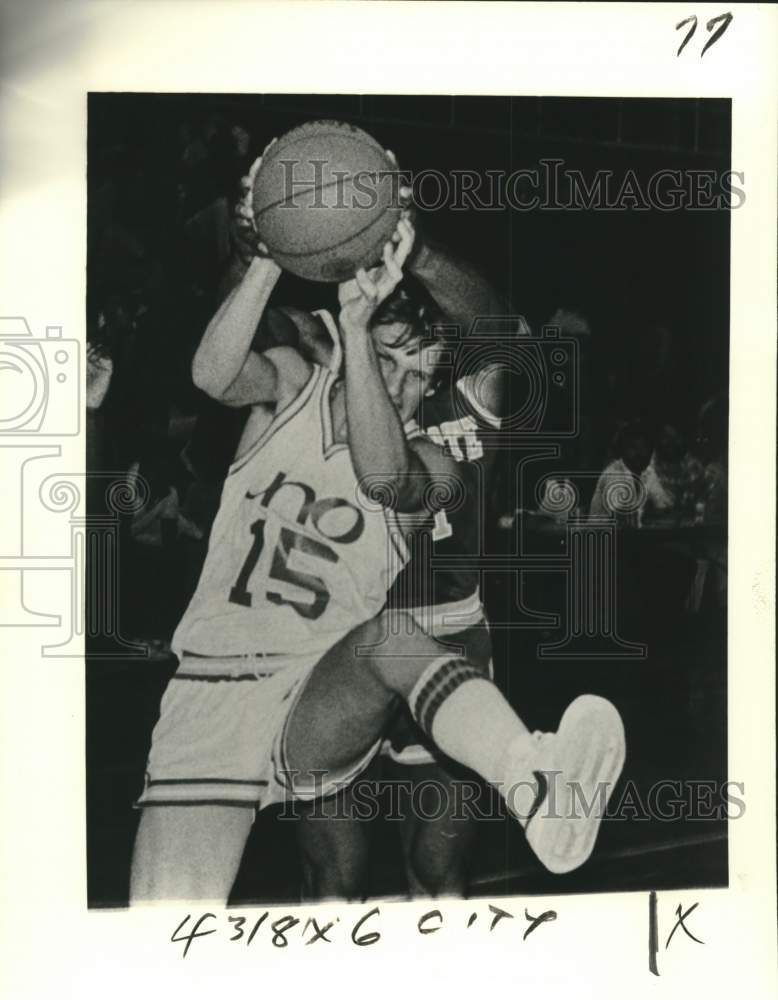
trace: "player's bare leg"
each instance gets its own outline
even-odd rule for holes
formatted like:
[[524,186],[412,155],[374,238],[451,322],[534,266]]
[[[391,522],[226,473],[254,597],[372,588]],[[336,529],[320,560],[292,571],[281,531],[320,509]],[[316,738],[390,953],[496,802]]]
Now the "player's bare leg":
[[[437,755],[403,706],[391,725],[388,735],[390,751],[379,756],[381,777],[384,785],[410,792],[410,796],[403,795],[399,822],[392,822],[400,837],[407,887],[411,897],[450,895],[463,896],[466,888],[466,860],[475,839],[475,816],[472,803],[479,798],[483,787],[474,774]],[[350,809],[351,789],[349,785],[338,799],[339,807],[327,809],[335,822],[327,822],[318,808],[308,809],[297,829],[306,889],[350,899],[363,898],[367,881],[368,829],[358,810]],[[466,650],[466,657],[481,667],[485,677],[490,675],[491,646],[486,628],[476,627],[445,639],[450,649]],[[386,739],[382,750],[388,750]]]
[[402,768],[403,780],[409,781],[419,790],[419,795],[411,794],[411,800],[419,809],[418,815],[413,811],[403,819],[400,830],[408,887],[411,896],[463,896],[466,889],[466,859],[474,842],[476,831],[475,818],[461,808],[462,797],[458,791],[458,784],[466,779],[456,776],[449,770],[436,763],[426,763]]
[[350,786],[333,796],[315,802],[298,804],[300,819],[297,832],[300,849],[303,878],[302,895],[304,902],[332,898],[354,901],[365,899],[367,892],[368,857],[368,841],[365,821],[356,818]]
[[[452,661],[448,651],[432,639],[408,616],[400,612],[394,615],[390,641],[386,641],[388,619],[382,615],[358,627],[329,650],[314,667],[287,722],[285,748],[286,762],[300,784],[314,785],[324,769],[332,772],[345,771],[374,746],[401,702],[409,699],[424,672],[438,661]],[[499,694],[503,715],[509,717],[511,732],[527,730]]]
[[[456,775],[436,762],[404,766],[385,760],[381,780],[388,782],[398,779],[411,788],[411,795],[403,797],[405,811],[398,823],[408,891],[412,898],[427,896],[463,896],[466,889],[466,860],[475,840],[476,818],[468,803],[474,796],[461,794],[462,782],[475,782],[475,776],[464,773]],[[333,798],[298,805],[301,814],[297,832],[301,855],[304,900],[332,898],[359,900],[366,898],[369,848],[367,821],[359,816],[352,798],[352,786],[348,786]]]
[[240,807],[208,805],[194,806],[164,806],[143,807],[136,839],[131,867],[130,903],[155,900],[178,900],[193,899],[225,903],[235,879],[254,816],[253,809]]
[[[288,721],[285,736],[285,760],[293,780],[309,786],[320,780],[322,770],[345,774],[375,746],[400,698],[408,702],[416,721],[446,755],[477,772],[499,790],[526,831],[529,844],[548,869],[561,874],[579,866],[590,856],[607,800],[624,763],[624,736],[622,722],[613,704],[589,694],[575,700],[564,714],[557,734],[531,734],[493,683],[465,659],[457,658],[419,629],[408,615],[397,614],[387,643],[386,623],[382,615],[361,626],[335,645],[315,666]],[[596,799],[594,808],[580,808]],[[552,808],[539,809],[544,802]]]
[[[428,896],[462,896],[466,888],[465,862],[474,841],[476,831],[475,818],[458,808],[461,798],[455,788],[458,779],[437,764],[431,763],[402,769],[402,781],[418,786],[426,784],[419,796],[420,814],[416,815],[411,807],[417,801],[413,794],[404,800],[409,810],[398,824],[409,895],[413,898]],[[303,875],[303,899],[366,899],[369,849],[367,822],[356,815],[348,786],[335,798],[302,806],[298,835]]]

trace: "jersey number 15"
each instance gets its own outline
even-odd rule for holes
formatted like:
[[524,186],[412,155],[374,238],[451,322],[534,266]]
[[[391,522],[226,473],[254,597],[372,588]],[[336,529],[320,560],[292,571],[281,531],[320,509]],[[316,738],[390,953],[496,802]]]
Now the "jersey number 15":
[[[323,579],[313,574],[289,567],[289,557],[296,551],[334,564],[339,561],[338,555],[328,546],[290,528],[281,527],[266,583],[265,600],[277,605],[288,605],[301,616],[310,620],[316,620],[323,614],[330,600],[330,594]],[[249,527],[254,538],[242,567],[230,592],[229,601],[247,608],[252,607],[253,594],[248,588],[250,578],[255,569],[265,545],[265,518],[259,518]],[[311,602],[295,601],[270,588],[272,581],[290,584],[312,594]]]

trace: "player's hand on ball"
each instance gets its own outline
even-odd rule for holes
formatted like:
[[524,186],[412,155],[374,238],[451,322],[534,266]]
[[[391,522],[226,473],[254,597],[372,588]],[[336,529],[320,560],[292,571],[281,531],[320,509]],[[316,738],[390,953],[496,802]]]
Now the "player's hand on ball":
[[256,158],[251,166],[247,175],[241,178],[240,184],[241,192],[235,208],[232,230],[232,236],[236,253],[247,267],[253,257],[269,258],[271,256],[267,247],[263,242],[259,240],[254,219],[253,202],[253,188],[256,175],[261,166],[263,157],[277,140],[273,139],[264,150],[262,156]]
[[397,242],[389,241],[383,246],[383,264],[366,272],[365,268],[358,269],[354,279],[339,285],[340,325],[345,334],[366,334],[371,317],[378,307],[395,289],[403,278],[403,267],[413,247],[415,232],[411,223],[406,219],[401,219],[397,228]]
[[[399,203],[401,210],[401,220],[407,220],[416,230],[417,226],[417,216],[415,204],[413,202],[413,195],[412,188],[407,185],[400,185],[398,192]],[[399,166],[395,154],[390,149],[385,150],[387,157],[399,173]],[[399,229],[396,229],[392,238],[395,243],[399,243],[400,238]],[[418,235],[416,241],[418,244]]]

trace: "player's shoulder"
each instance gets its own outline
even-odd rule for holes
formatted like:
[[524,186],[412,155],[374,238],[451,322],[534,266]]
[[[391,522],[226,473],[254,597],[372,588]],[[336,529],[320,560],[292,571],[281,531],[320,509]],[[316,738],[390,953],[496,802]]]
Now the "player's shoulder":
[[280,306],[276,311],[284,317],[288,321],[292,322],[297,328],[299,332],[313,335],[322,333],[325,329],[325,322],[322,317],[322,311],[312,312],[293,306]]
[[317,366],[305,358],[296,348],[288,346],[276,346],[268,349],[264,352],[264,357],[272,363],[275,369],[278,382],[278,402],[282,403],[283,399],[300,392],[310,380]]
[[284,307],[287,322],[294,324],[297,335],[297,343],[302,354],[311,361],[328,368],[338,368],[340,364],[339,334],[337,324],[329,312],[322,310],[312,313],[293,307]]
[[479,423],[490,429],[500,429],[502,421],[500,415],[504,389],[505,370],[503,366],[495,364],[482,369],[476,374],[468,374],[457,380],[456,391],[458,395],[466,404],[467,411]]
[[296,306],[286,305],[276,307],[277,312],[281,313],[296,323],[304,324],[308,322],[313,322],[315,318],[311,311]]
[[411,449],[421,461],[429,475],[434,479],[438,477],[449,477],[456,474],[456,463],[451,453],[446,448],[444,443],[417,426],[410,428],[406,425],[406,438]]

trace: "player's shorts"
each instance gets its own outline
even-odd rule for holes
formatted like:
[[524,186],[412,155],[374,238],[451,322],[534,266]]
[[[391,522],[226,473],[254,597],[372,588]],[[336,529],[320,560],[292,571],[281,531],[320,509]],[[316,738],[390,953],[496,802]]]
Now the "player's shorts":
[[[444,757],[414,720],[408,707],[403,704],[390,727],[381,746],[381,754],[402,765],[419,765],[445,761]],[[477,667],[482,670],[485,677],[493,679],[492,649],[489,628],[484,617],[475,624],[454,632],[449,628],[430,628],[429,630],[440,643],[451,649],[453,655],[464,656]]]
[[161,700],[160,717],[153,732],[143,791],[136,804],[140,807],[168,805],[214,805],[241,806],[257,810],[288,799],[310,800],[330,795],[360,775],[380,748],[380,740],[360,759],[347,769],[331,772],[311,785],[294,780],[285,764],[286,724],[319,657],[287,655],[223,658],[199,657],[185,653]]

